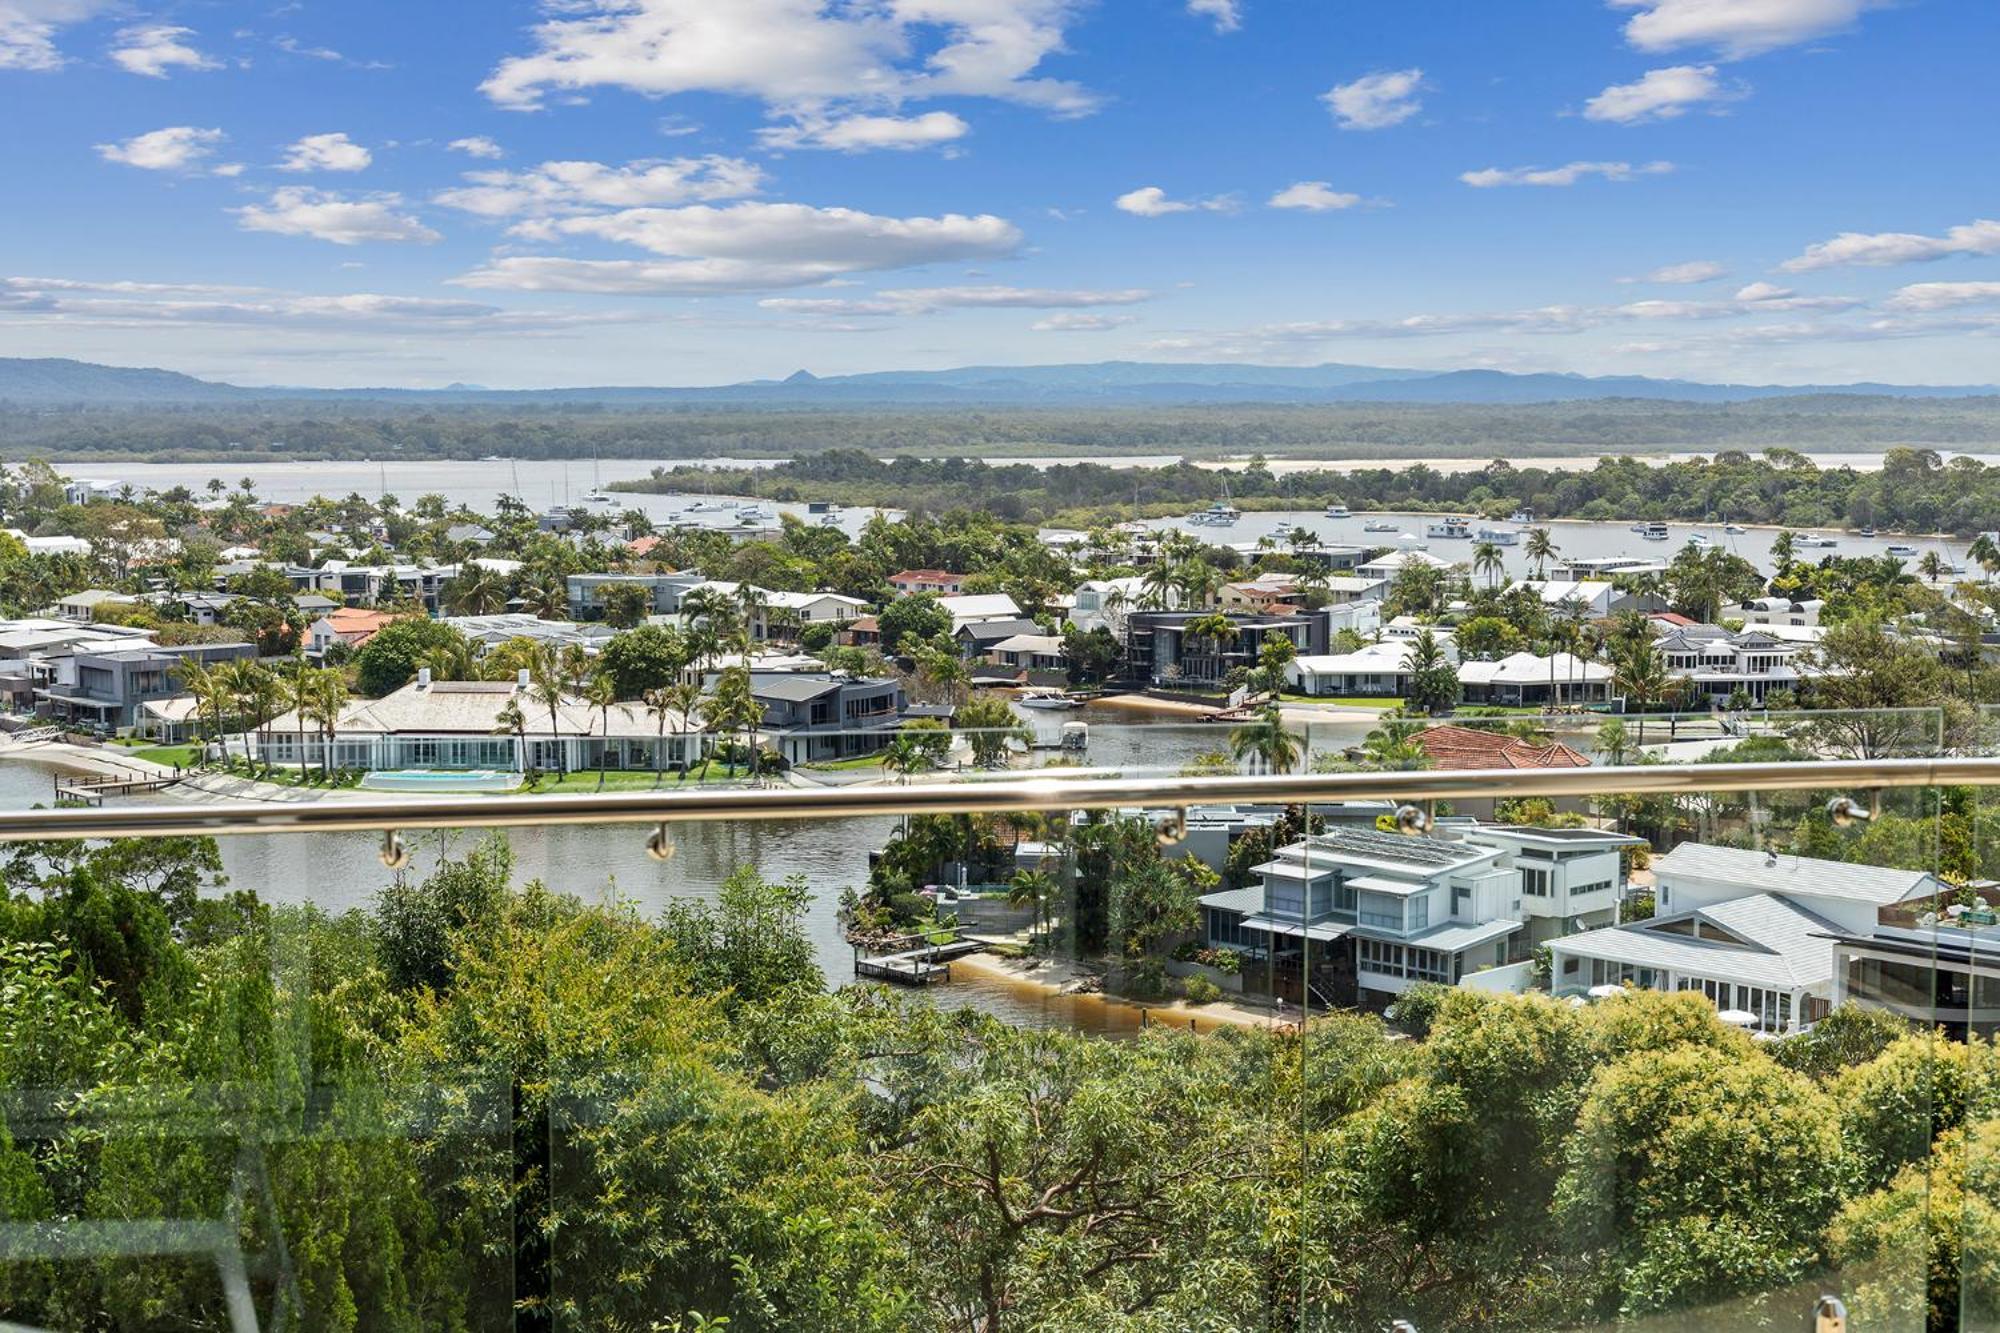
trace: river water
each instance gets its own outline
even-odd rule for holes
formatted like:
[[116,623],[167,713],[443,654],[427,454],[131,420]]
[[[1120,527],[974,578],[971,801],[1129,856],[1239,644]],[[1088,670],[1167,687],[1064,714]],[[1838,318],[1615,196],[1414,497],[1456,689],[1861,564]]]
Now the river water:
[[[828,983],[838,987],[854,980],[852,951],[843,938],[836,911],[841,888],[866,884],[869,852],[886,845],[899,822],[892,816],[821,821],[716,821],[674,826],[677,855],[663,864],[646,855],[644,826],[524,828],[507,831],[519,882],[537,879],[589,902],[628,901],[642,916],[655,916],[674,898],[715,901],[722,882],[739,867],[750,866],[770,880],[801,874],[814,894],[805,927]],[[232,887],[253,889],[266,902],[315,905],[334,913],[367,905],[392,877],[378,861],[378,839],[370,834],[287,834],[221,838],[218,842]],[[1176,771],[1197,755],[1227,748],[1229,727],[1095,706],[1082,712],[1029,712],[1023,718],[1037,736],[1053,741],[1064,721],[1085,720],[1091,741],[1081,763],[1133,775]],[[1056,995],[1037,985],[962,965],[950,981],[925,992],[938,1004],[975,1006],[1012,1023],[1114,1033],[1135,1030],[1142,1021],[1140,1009],[1088,995]],[[51,803],[54,768],[31,758],[0,760],[0,810]],[[482,833],[406,834],[413,857],[406,874],[426,875],[447,855],[462,855]],[[1306,731],[1311,752],[1353,746],[1369,727],[1366,721],[1316,723]]]

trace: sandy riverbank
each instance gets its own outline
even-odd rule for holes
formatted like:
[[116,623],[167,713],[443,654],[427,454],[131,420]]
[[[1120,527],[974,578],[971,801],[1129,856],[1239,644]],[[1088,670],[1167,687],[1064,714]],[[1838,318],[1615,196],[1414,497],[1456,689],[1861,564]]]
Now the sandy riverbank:
[[[1094,993],[1102,1003],[1144,1015],[1145,1024],[1184,1027],[1191,1021],[1197,1031],[1210,1031],[1221,1027],[1268,1028],[1289,1021],[1278,1011],[1227,999],[1196,1007],[1181,1001],[1137,1001],[1109,994]],[[952,966],[1043,989],[1052,994],[1092,993],[1089,988],[1103,977],[1103,968],[1078,961],[1035,957],[1007,958],[992,954],[974,954],[954,961]]]

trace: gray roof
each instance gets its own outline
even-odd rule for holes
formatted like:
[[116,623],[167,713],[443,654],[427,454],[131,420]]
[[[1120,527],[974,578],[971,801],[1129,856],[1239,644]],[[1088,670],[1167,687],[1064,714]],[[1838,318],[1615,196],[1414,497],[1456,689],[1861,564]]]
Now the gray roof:
[[1765,852],[1689,842],[1680,845],[1651,863],[1656,879],[1663,874],[1737,885],[1751,892],[1791,893],[1850,900],[1885,907],[1933,892],[1937,883],[1930,873],[1783,855],[1772,860]]
[[[1778,893],[1763,893],[1672,917],[1588,931],[1550,942],[1552,949],[1561,953],[1781,989],[1823,987],[1831,983],[1833,961],[1829,933],[1838,929],[1833,923]],[[1693,919],[1703,920],[1739,938],[1743,943],[1671,935],[1658,929],[1662,924]]]
[[842,682],[822,677],[791,675],[775,675],[753,679],[752,687],[756,698],[793,702],[805,702],[838,690]]
[[1405,936],[1396,932],[1362,927],[1357,929],[1357,935],[1405,943],[1410,946],[1452,952],[1461,951],[1505,937],[1523,928],[1523,921],[1507,918],[1476,924],[1461,924],[1449,923],[1415,936]]
[[1258,913],[1263,908],[1264,892],[1260,885],[1215,892],[1201,896],[1200,902],[1205,907],[1247,914]]

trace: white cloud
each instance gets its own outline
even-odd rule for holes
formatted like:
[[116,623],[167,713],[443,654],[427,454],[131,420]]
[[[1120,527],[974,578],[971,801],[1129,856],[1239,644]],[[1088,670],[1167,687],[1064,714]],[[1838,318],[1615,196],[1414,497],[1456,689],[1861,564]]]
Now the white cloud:
[[889,289],[868,298],[812,298],[776,297],[759,300],[759,307],[793,314],[852,317],[924,315],[950,309],[993,309],[997,308],[1062,309],[1131,305],[1150,300],[1154,294],[1147,289],[1041,289],[993,285],[979,286]]
[[1686,285],[1703,283],[1719,279],[1727,275],[1728,269],[1718,261],[1698,260],[1666,265],[1655,269],[1638,279],[1620,279],[1625,282],[1642,282],[1672,285]]
[[825,149],[849,152],[876,150],[912,150],[954,142],[970,132],[969,124],[956,115],[940,110],[909,117],[885,115],[852,115],[841,118],[802,116],[792,124],[768,127],[758,132],[761,145],[768,149]]
[[1035,322],[1029,327],[1036,332],[1096,332],[1107,331],[1132,323],[1132,316],[1079,313],[1059,313]]
[[327,330],[342,329],[408,332],[546,332],[579,325],[630,322],[635,316],[620,313],[512,312],[482,303],[369,293],[305,295],[252,287],[124,281],[101,282],[35,277],[0,277],[0,314],[28,314],[78,326],[237,325]]
[[486,217],[534,216],[614,208],[715,201],[756,194],[764,183],[761,168],[741,159],[719,156],[642,160],[619,167],[588,161],[550,161],[525,171],[488,170],[465,173],[467,185],[439,192],[433,202]]
[[1627,42],[1638,51],[1663,51],[1694,47],[1712,47],[1727,59],[1740,59],[1819,38],[1852,26],[1866,10],[1885,7],[1891,0],[1608,0],[1613,8],[1639,10],[1623,28]]
[[1335,191],[1327,181],[1300,181],[1276,192],[1268,199],[1268,206],[1273,208],[1302,210],[1318,212],[1343,210],[1357,206],[1362,202],[1361,195]]
[[1021,235],[1013,225],[994,215],[890,218],[844,208],[817,208],[799,204],[744,202],[725,207],[635,208],[607,214],[542,220],[516,229],[531,238],[590,237],[641,248],[663,259],[599,261],[537,256],[505,256],[453,281],[472,287],[675,295],[771,290],[820,284],[853,274],[1011,255],[1020,247]]
[[117,0],[0,0],[0,70],[51,71],[61,68],[66,61],[54,44],[55,35],[61,27],[86,20],[115,7]]
[[497,159],[505,156],[505,150],[493,139],[486,136],[470,136],[451,141],[447,146],[448,151],[460,152],[475,158],[484,159]]
[[1623,124],[1636,124],[1675,118],[1703,103],[1720,104],[1747,96],[1746,88],[1725,86],[1717,77],[1714,65],[1681,65],[1650,70],[1636,82],[1608,87],[1586,103],[1583,112],[1585,119]]
[[1236,202],[1231,196],[1224,195],[1192,200],[1175,200],[1168,197],[1162,187],[1146,186],[1125,193],[1113,201],[1119,210],[1138,216],[1150,218],[1195,211],[1229,212],[1235,210]]
[[221,63],[182,40],[194,35],[187,27],[159,24],[130,27],[122,30],[116,35],[116,43],[109,51],[110,58],[128,72],[146,77],[165,78],[169,69],[176,66],[192,70],[212,70],[220,67]]
[[1187,10],[1190,15],[1211,19],[1218,33],[1234,32],[1241,27],[1241,14],[1238,0],[1187,0]]
[[1839,266],[1885,266],[1916,262],[1927,262],[1955,256],[2000,254],[2000,221],[1981,219],[1949,229],[1942,237],[1911,233],[1842,233],[1830,240],[1810,245],[1802,254],[1780,265],[1785,271],[1800,272]]
[[353,198],[303,187],[286,187],[273,191],[266,203],[234,209],[242,229],[283,235],[312,237],[341,245],[353,245],[371,242],[434,242],[442,237],[410,214],[398,212],[404,202],[394,193]]
[[851,101],[886,105],[939,96],[987,97],[1035,106],[1060,114],[1084,114],[1097,106],[1097,97],[1073,82],[1036,75],[1043,61],[1063,50],[1065,29],[1080,7],[1079,0],[897,0],[851,5],[812,0],[542,0],[546,19],[534,29],[536,50],[502,61],[481,87],[492,101],[512,109],[536,109],[548,94],[611,86],[653,97],[700,91],[750,96],[783,113]]
[[356,172],[366,169],[372,162],[372,155],[367,148],[351,141],[345,132],[336,132],[306,136],[290,145],[279,169],[291,172],[327,171],[334,172]]
[[1465,184],[1478,188],[1510,186],[1567,187],[1593,176],[1612,181],[1626,181],[1642,175],[1667,174],[1675,168],[1670,162],[1658,161],[1635,166],[1627,162],[1600,162],[1578,161],[1555,168],[1490,168],[1462,173],[1460,178]]
[[1400,124],[1418,113],[1422,105],[1416,94],[1423,88],[1423,70],[1413,67],[1406,70],[1375,72],[1347,84],[1337,85],[1321,96],[1342,128],[1356,130],[1376,130]]
[[96,151],[107,161],[149,170],[182,171],[191,169],[211,154],[226,137],[220,128],[166,127],[138,135],[121,142],[96,145]]
[[2000,302],[2000,282],[1988,281],[1932,282],[1907,285],[1892,294],[1887,304],[1895,309],[1927,311],[1953,308],[1967,305]]

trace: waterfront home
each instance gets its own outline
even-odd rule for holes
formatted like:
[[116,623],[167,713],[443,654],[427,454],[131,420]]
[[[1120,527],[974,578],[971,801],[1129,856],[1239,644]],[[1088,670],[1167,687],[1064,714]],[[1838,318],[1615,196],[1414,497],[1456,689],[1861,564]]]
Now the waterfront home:
[[1520,651],[1495,661],[1464,661],[1457,669],[1465,703],[1523,707],[1601,703],[1610,700],[1614,673],[1609,665],[1562,652],[1544,656]]
[[72,685],[76,677],[70,659],[77,653],[149,646],[154,639],[151,631],[116,625],[84,625],[65,620],[36,617],[0,621],[0,704],[13,711],[31,712],[36,708],[35,689],[56,684],[67,672]]
[[1440,571],[1452,568],[1451,562],[1419,549],[1409,549],[1390,552],[1370,559],[1354,567],[1353,574],[1362,578],[1390,582],[1408,565],[1421,565]]
[[[1417,641],[1412,638],[1388,638],[1344,654],[1300,654],[1286,668],[1287,683],[1294,692],[1308,695],[1357,698],[1406,698]],[[1447,661],[1455,659],[1455,648],[1451,640],[1441,637],[1436,640]]]
[[[331,747],[312,718],[301,727],[296,712],[277,716],[250,738],[260,759],[280,766],[317,765],[330,756],[331,767],[371,771],[410,769],[672,769],[697,762],[713,744],[698,720],[671,713],[663,720],[638,702],[613,705],[608,714],[577,697],[564,694],[552,719],[548,705],[532,693],[525,671],[513,681],[434,682],[427,667],[410,683],[382,699],[350,701],[334,726]],[[517,705],[524,725],[518,731],[507,724],[508,705]]]
[[[1556,874],[1562,853],[1574,854],[1580,900],[1598,913],[1615,901],[1623,880],[1616,873],[1619,846],[1632,840],[1591,830],[1558,831],[1480,826],[1467,822],[1440,827],[1437,836],[1415,837],[1358,827],[1335,827],[1287,846],[1253,869],[1256,885],[1203,895],[1205,936],[1210,947],[1238,949],[1256,961],[1243,969],[1247,987],[1297,1002],[1309,984],[1315,1003],[1380,1007],[1420,980],[1452,985],[1493,970],[1493,977],[1473,984],[1511,991],[1526,986],[1530,933],[1523,867],[1533,868],[1547,921],[1570,909],[1569,876]],[[1609,895],[1590,878],[1608,868],[1612,880]],[[1566,896],[1551,893],[1559,881]]]
[[1716,626],[1677,627],[1656,640],[1655,649],[1669,673],[1687,682],[1683,706],[1725,706],[1740,693],[1760,707],[1773,689],[1796,691],[1806,676],[1798,659],[1802,645],[1780,638],[1765,628],[1733,633]]
[[650,573],[598,573],[569,575],[566,580],[569,609],[572,619],[580,621],[602,619],[605,593],[608,589],[620,587],[638,587],[646,593],[653,614],[667,614],[677,611],[681,599],[689,590],[706,582],[701,573],[689,571]]
[[306,638],[306,651],[310,656],[321,657],[336,644],[342,644],[351,650],[359,648],[383,628],[399,619],[405,618],[404,614],[357,607],[341,607],[326,614],[309,626]]
[[1041,635],[1044,631],[1036,621],[1020,617],[969,622],[956,628],[952,636],[965,656],[976,659],[985,659],[999,643],[1012,638]]
[[1549,563],[1548,574],[1551,579],[1578,581],[1609,581],[1620,575],[1635,575],[1649,573],[1664,573],[1668,562],[1652,557],[1619,556],[1599,557],[1558,557]]
[[995,643],[986,650],[985,660],[992,664],[1025,671],[1063,671],[1067,664],[1062,636],[1037,633],[1020,633]]
[[[753,639],[760,641],[773,637],[779,627],[789,623],[799,626],[821,623],[838,626],[858,619],[867,609],[867,603],[858,599],[830,592],[801,592],[765,589],[748,584],[751,599],[745,617],[745,626]],[[741,603],[746,585],[735,582],[710,580],[696,584],[698,588],[712,590]]]
[[1595,986],[1625,984],[1666,991],[1700,990],[1721,1009],[1750,1012],[1764,1031],[1792,1031],[1825,1015],[1834,1001],[1834,936],[1873,934],[1882,909],[1933,897],[1944,887],[1933,874],[1687,842],[1653,860],[1655,908],[1652,919],[1550,941],[1551,985],[1557,994],[1581,994]]
[[890,576],[887,581],[899,598],[926,592],[942,596],[960,594],[964,576],[937,569],[904,570]]
[[775,750],[790,763],[826,762],[876,753],[888,745],[903,722],[908,700],[900,682],[890,678],[858,678],[839,673],[751,673],[752,691],[764,711],[758,734],[759,743]]
[[1818,627],[1825,602],[1818,598],[1796,599],[1779,596],[1768,596],[1723,606],[1720,612],[1720,619],[1741,621],[1747,627],[1789,626],[1794,627]]
[[1289,638],[1301,656],[1324,651],[1326,644],[1326,619],[1319,616],[1223,613],[1234,633],[1221,639],[1187,633],[1187,624],[1218,614],[1184,611],[1140,611],[1127,617],[1127,655],[1122,668],[1128,680],[1158,685],[1171,683],[1213,685],[1221,683],[1233,669],[1257,667],[1265,641],[1274,636]]
[[248,643],[217,644],[110,646],[54,659],[55,675],[33,691],[37,710],[64,721],[109,731],[134,726],[144,703],[181,694],[185,689],[182,665],[191,661],[205,666],[256,658],[255,646]]
[[1466,838],[1511,850],[1512,864],[1520,875],[1520,907],[1526,929],[1523,941],[1528,950],[1576,932],[1615,924],[1625,891],[1624,856],[1627,849],[1644,844],[1644,839],[1596,828],[1553,828],[1479,823]]

